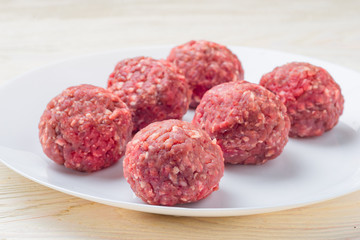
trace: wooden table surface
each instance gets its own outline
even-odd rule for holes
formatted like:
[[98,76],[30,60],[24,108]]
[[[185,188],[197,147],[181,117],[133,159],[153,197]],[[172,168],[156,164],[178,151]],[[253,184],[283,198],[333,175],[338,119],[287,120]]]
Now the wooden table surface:
[[[129,47],[183,43],[193,39],[205,39],[228,45],[235,45],[265,48],[301,54],[325,60],[360,71],[360,0],[316,1],[312,0],[294,1],[277,0],[271,1],[260,0],[236,1],[225,0],[201,1],[184,0],[170,1],[163,0],[153,1],[92,1],[0,0],[0,84],[5,82],[18,75],[37,67],[74,56]],[[99,204],[61,193],[38,184],[27,179],[0,164],[0,239],[360,239],[360,191],[336,199],[305,207],[266,214],[236,217],[209,218],[164,216],[127,210]]]

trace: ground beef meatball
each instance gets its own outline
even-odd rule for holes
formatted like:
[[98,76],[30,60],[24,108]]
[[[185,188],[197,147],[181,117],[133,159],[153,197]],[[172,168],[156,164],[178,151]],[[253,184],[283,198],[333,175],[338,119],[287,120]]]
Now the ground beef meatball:
[[286,112],[286,108],[276,95],[259,85],[243,81],[235,81],[237,82],[224,83],[214,87],[205,94],[196,110],[193,120],[194,124],[208,132],[211,138],[216,139],[222,150],[224,155],[225,162],[233,164],[262,164],[271,159],[273,159],[281,153],[288,140],[288,135],[290,126],[290,122]]
[[275,68],[272,72],[265,74],[261,79],[260,84],[280,96],[281,100],[285,103],[291,122],[290,137],[305,137],[318,136],[331,129],[338,123],[339,118],[343,111],[344,100],[339,86],[327,71],[320,67],[315,66],[308,63],[294,62]]
[[119,97],[103,88],[97,87],[90,85],[81,85],[68,88],[49,102],[40,120],[39,127],[39,137],[44,153],[51,159],[57,163],[78,171],[89,172],[93,172],[110,166],[119,160],[124,153],[126,144],[130,140],[132,127],[131,114],[125,103],[122,102]]
[[168,56],[167,60],[174,63],[185,75],[185,77],[189,84],[190,88],[193,92],[190,107],[195,108],[199,103],[205,92],[214,86],[226,82],[235,81],[244,79],[244,72],[241,64],[238,58],[225,46],[212,42],[205,41],[191,41],[182,45],[173,48]]
[[123,163],[124,175],[136,195],[149,204],[160,205],[171,205],[194,202],[206,197],[214,191],[218,189],[219,183],[224,171],[224,162],[221,150],[214,140],[212,141],[208,134],[204,131],[192,125],[191,123],[178,120],[164,120],[166,121],[152,123],[137,133],[127,146],[124,162]]
[[128,106],[132,113],[134,126],[133,133],[153,122],[168,119],[181,119],[183,115],[187,112],[190,100],[191,92],[185,79],[176,66],[171,63],[164,60],[156,60],[149,57],[135,57],[137,58],[126,59],[119,62],[110,76],[108,80],[108,89],[120,97]]

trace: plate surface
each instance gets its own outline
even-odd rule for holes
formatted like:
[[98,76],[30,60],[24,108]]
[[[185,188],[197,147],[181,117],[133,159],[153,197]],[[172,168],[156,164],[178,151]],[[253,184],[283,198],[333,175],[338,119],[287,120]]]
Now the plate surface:
[[[341,87],[345,100],[344,112],[338,125],[332,130],[319,137],[307,139],[291,139],[279,157],[261,166],[226,166],[225,174],[220,183],[220,189],[205,199],[195,203],[172,207],[154,206],[145,204],[133,194],[122,173],[122,161],[107,169],[90,174],[76,172],[55,164],[43,154],[38,138],[38,121],[47,103],[56,95],[69,86],[87,83],[105,87],[108,76],[117,62],[123,58],[139,56],[151,56],[155,58],[165,58],[172,46],[129,49],[85,56],[50,65],[25,74],[7,83],[0,86],[0,160],[11,169],[34,181],[62,192],[100,203],[135,210],[154,213],[184,216],[227,216],[255,214],[294,208],[334,198],[360,189],[360,131],[360,115],[357,109],[360,102],[360,95],[357,91],[360,87],[360,73],[326,62],[302,56],[266,50],[240,47],[229,47],[242,61],[245,72],[245,80],[257,83],[262,75],[277,66],[293,61],[304,61],[321,66],[328,70]],[[194,111],[188,111],[183,120],[191,121]]]

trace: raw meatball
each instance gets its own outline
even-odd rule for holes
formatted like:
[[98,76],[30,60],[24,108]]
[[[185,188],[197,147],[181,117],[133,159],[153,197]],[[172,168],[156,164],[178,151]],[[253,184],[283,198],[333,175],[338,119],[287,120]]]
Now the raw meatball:
[[133,133],[153,122],[168,119],[181,119],[183,115],[187,112],[190,100],[191,93],[184,77],[179,71],[175,65],[164,60],[157,60],[147,57],[138,57],[130,59],[126,59],[118,63],[108,79],[108,89],[120,97],[128,106],[132,113],[134,126]]
[[191,123],[178,120],[164,120],[166,121],[152,123],[137,133],[127,146],[125,157],[123,164],[124,170],[124,175],[136,195],[149,204],[160,205],[172,205],[197,201],[206,197],[214,191],[218,189],[219,183],[224,171],[224,162],[222,153],[220,148],[215,142],[211,140],[208,134],[204,131],[195,127]]
[[242,81],[226,83],[214,87],[205,94],[196,110],[193,123],[208,132],[211,138],[216,139],[223,152],[226,163],[237,164],[262,164],[271,159],[273,159],[281,153],[288,140],[288,135],[290,126],[290,122],[286,112],[286,108],[276,95],[259,85]]
[[205,41],[191,41],[182,45],[173,48],[168,56],[167,60],[174,63],[185,75],[185,77],[189,84],[190,88],[193,92],[190,107],[195,108],[199,103],[205,92],[214,86],[226,82],[235,81],[244,79],[244,72],[241,64],[238,58],[229,49],[222,45],[212,42]]
[[45,154],[51,159],[57,163],[78,171],[89,172],[93,172],[110,166],[119,160],[124,153],[126,144],[130,139],[132,125],[131,114],[125,103],[120,100],[120,98],[105,89],[89,85],[81,85],[68,88],[49,102],[40,120],[39,127],[39,137]]
[[343,110],[344,100],[339,86],[327,71],[320,67],[315,66],[308,63],[294,62],[276,68],[271,72],[264,75],[261,79],[260,84],[280,96],[281,100],[285,103],[291,122],[290,137],[305,137],[318,136],[331,129],[336,125]]

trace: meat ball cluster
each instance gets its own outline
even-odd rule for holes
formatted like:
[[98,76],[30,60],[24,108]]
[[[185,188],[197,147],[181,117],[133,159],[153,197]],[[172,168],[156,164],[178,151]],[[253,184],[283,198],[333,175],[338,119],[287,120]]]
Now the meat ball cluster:
[[[204,84],[210,87],[223,82],[238,80],[244,76],[240,61],[224,46],[200,40],[196,45],[197,56],[203,55],[196,65],[208,64],[206,68],[198,72],[205,76],[198,83],[183,74],[184,69],[168,60],[158,60],[148,57],[137,57],[122,60],[116,65],[114,71],[109,76],[106,89],[89,85],[82,85],[70,87],[50,101],[40,120],[39,127],[39,137],[45,154],[55,162],[77,171],[92,172],[111,166],[123,156],[127,142],[128,148],[124,162],[124,174],[136,194],[146,202],[151,204],[170,205],[193,202],[204,198],[217,189],[224,170],[224,161],[221,149],[209,136],[206,132],[190,123],[175,120],[161,121],[168,119],[181,119],[188,109],[193,91],[198,102],[205,90],[200,94],[199,89],[204,88]],[[129,143],[132,134],[136,134],[134,139]]]
[[[190,41],[171,50],[166,60],[159,60],[148,57],[138,57],[120,60],[107,80],[107,89],[85,84],[68,88],[50,101],[40,119],[39,128],[39,137],[44,153],[55,162],[77,171],[92,172],[111,166],[126,154],[123,163],[123,173],[134,193],[146,203],[169,206],[194,202],[206,197],[219,188],[219,184],[224,172],[224,163],[259,165],[277,157],[281,154],[290,137],[303,137],[318,136],[331,129],[336,125],[343,110],[344,99],[339,86],[325,69],[309,64],[293,62],[276,68],[262,77],[259,84],[244,81],[244,71],[238,57],[224,46],[209,41]],[[189,106],[196,109],[192,123],[181,121],[182,116],[187,112]]]

